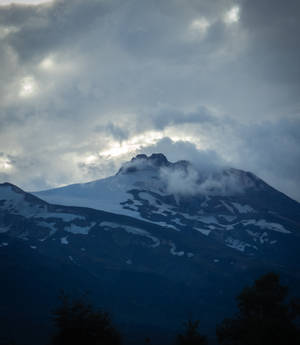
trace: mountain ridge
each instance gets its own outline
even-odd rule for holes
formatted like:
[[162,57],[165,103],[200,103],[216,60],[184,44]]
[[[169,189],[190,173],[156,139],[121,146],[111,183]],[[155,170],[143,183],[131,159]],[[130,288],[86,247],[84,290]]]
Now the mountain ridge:
[[[163,154],[154,154],[150,156],[139,155],[123,165],[116,175],[84,184],[76,184],[56,189],[34,193],[37,196],[49,202],[72,206],[82,206],[126,215],[158,224],[180,231],[191,228],[201,232],[205,235],[214,237],[219,241],[221,232],[225,242],[236,243],[235,238],[240,236],[234,235],[231,240],[230,233],[236,234],[242,227],[244,239],[248,237],[248,241],[241,241],[239,248],[257,250],[257,246],[253,241],[263,242],[254,232],[264,230],[288,233],[300,224],[300,204],[279,192],[251,173],[236,169],[215,170],[203,180],[203,176],[187,161],[169,162]],[[273,241],[269,231],[269,244]]]

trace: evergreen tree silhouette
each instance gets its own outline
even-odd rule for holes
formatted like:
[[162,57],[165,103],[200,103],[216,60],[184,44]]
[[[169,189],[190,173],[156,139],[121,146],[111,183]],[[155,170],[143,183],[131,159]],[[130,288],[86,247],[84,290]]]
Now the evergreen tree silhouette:
[[195,321],[189,320],[184,324],[185,326],[185,331],[183,334],[179,334],[177,337],[177,345],[206,345],[207,343],[206,337],[202,335],[198,332],[199,322],[198,320]]
[[299,327],[293,322],[299,315],[299,303],[295,300],[288,303],[285,301],[288,293],[288,288],[281,285],[277,274],[273,273],[269,273],[256,280],[252,287],[246,287],[237,298],[239,311],[235,318],[229,318],[224,320],[217,328],[217,335],[219,343],[223,345],[293,345],[300,344],[299,331]]
[[99,310],[95,310],[90,304],[86,303],[82,300],[70,300],[70,298],[63,293],[60,298],[61,300],[61,305],[53,312],[54,316],[53,320],[56,326],[57,330],[53,337],[52,342],[53,345],[121,345],[121,339],[117,330],[113,327],[108,313]]

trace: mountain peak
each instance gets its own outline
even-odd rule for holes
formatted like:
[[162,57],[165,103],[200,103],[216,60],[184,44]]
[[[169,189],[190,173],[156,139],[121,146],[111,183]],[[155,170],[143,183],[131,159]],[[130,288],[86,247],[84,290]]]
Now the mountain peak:
[[131,162],[140,161],[144,161],[149,162],[155,165],[160,167],[162,166],[166,166],[170,165],[170,163],[164,154],[160,153],[153,153],[152,155],[148,156],[145,154],[138,154],[136,157],[132,158]]
[[164,167],[168,167],[172,165],[168,160],[164,154],[160,153],[154,153],[149,156],[145,154],[139,154],[135,157],[132,158],[131,161],[124,163],[122,167],[120,169],[117,174],[124,173],[131,173],[135,172],[139,170],[155,169]]

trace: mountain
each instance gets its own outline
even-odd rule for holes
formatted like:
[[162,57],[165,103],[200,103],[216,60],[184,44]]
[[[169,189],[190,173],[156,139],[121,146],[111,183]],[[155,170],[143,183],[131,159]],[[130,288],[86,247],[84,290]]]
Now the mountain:
[[130,216],[164,226],[177,231],[195,230],[208,237],[237,250],[254,255],[268,251],[278,252],[278,241],[288,241],[293,237],[289,234],[298,234],[300,223],[300,208],[299,204],[271,187],[252,173],[230,168],[201,171],[186,161],[170,163],[163,154],[152,154],[150,157],[139,155],[123,166],[115,176],[83,184],[77,184],[55,189],[39,192],[34,194],[46,201],[63,205],[87,207]]
[[246,284],[250,285],[259,275],[272,270],[280,273],[284,283],[288,284],[295,295],[300,288],[299,257],[300,234],[299,230],[300,204],[275,190],[253,174],[239,170],[213,168],[202,170],[185,161],[171,163],[160,153],[151,156],[140,155],[123,165],[117,174],[106,179],[30,194],[11,184],[0,184],[0,273],[6,282],[0,286],[0,295],[2,335],[19,334],[23,344],[26,338],[30,344],[42,344],[47,342],[47,336],[51,332],[49,316],[57,302],[57,296],[61,288],[76,296],[88,291],[93,303],[112,313],[114,320],[130,344],[141,343],[147,334],[151,336],[153,344],[167,343],[188,317],[200,318],[202,332],[214,335],[215,323],[234,312],[235,296]]

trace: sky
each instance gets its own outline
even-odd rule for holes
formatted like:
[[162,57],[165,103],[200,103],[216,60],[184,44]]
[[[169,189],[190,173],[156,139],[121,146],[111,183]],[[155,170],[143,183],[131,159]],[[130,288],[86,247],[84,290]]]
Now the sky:
[[300,202],[300,2],[296,0],[88,0],[17,1],[0,0],[0,182],[9,181],[28,191],[34,191],[102,178],[116,173],[122,163],[141,153],[163,152],[171,162],[181,159],[191,160],[200,166],[218,163],[253,172],[277,189]]

